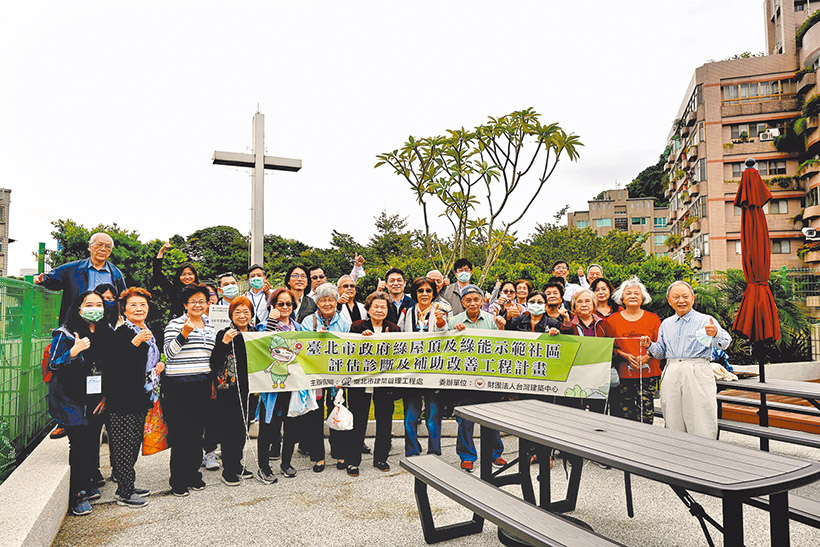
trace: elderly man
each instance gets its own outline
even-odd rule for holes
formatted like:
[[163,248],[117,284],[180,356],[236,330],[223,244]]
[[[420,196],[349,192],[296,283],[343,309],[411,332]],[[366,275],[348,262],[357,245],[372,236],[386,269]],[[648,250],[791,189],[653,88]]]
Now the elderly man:
[[92,290],[101,284],[109,284],[115,287],[118,296],[126,287],[123,275],[119,269],[108,261],[114,246],[114,240],[107,234],[99,231],[90,237],[88,247],[91,258],[66,263],[46,273],[40,274],[34,278],[34,283],[43,285],[46,289],[63,291],[59,320],[62,325],[64,321],[68,310],[72,303],[78,295],[88,290]]
[[453,311],[452,306],[442,295],[442,291],[445,287],[445,279],[442,273],[438,269],[434,269],[427,272],[426,277],[435,283],[438,295],[434,301],[445,313],[446,318],[447,317],[451,316]]
[[[503,329],[503,319],[480,309],[484,298],[483,291],[476,285],[469,284],[461,289],[461,301],[464,311],[449,319],[448,326],[450,330],[462,331],[466,329],[482,329],[497,330],[500,325]],[[472,473],[477,454],[473,438],[474,422],[458,417],[458,434],[456,450],[461,460],[461,469]],[[499,432],[494,430],[492,438],[492,451],[493,467],[502,468],[507,462],[501,457],[503,452],[503,445]],[[487,402],[487,394],[477,394],[471,391],[464,391],[459,404],[471,404]]]
[[727,349],[731,342],[731,336],[710,316],[693,310],[695,295],[691,286],[683,281],[675,281],[667,289],[667,301],[677,314],[662,321],[656,343],[646,336],[641,337],[641,344],[653,356],[659,359],[667,358],[667,365],[663,373],[661,383],[661,404],[666,427],[712,438],[717,437],[717,418],[716,385],[709,358],[713,348]]

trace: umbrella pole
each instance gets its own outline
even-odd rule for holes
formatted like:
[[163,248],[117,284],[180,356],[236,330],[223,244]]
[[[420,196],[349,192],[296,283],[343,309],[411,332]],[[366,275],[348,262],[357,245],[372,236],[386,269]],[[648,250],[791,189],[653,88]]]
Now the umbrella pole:
[[[763,342],[757,341],[753,343],[753,354],[758,363],[759,371],[759,382],[765,382],[765,354],[763,350]],[[767,394],[762,392],[759,394],[760,400],[760,405],[758,411],[759,425],[762,427],[769,427],[767,400]],[[760,450],[769,451],[769,438],[760,437]]]

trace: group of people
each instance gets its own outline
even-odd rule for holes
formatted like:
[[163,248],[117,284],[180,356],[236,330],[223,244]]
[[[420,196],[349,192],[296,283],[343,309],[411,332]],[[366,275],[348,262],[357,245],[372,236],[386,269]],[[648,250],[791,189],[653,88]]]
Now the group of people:
[[[553,278],[541,289],[524,279],[500,282],[488,293],[472,282],[473,265],[465,257],[455,262],[453,284],[438,269],[410,281],[399,268],[390,269],[376,291],[360,301],[356,282],[364,274],[363,259],[357,255],[352,272],[331,284],[321,267],[290,266],[281,287],[271,287],[264,267],[255,264],[247,270],[248,290],[242,294],[237,276],[229,271],[219,276],[215,286],[201,283],[195,265],[183,264],[171,280],[162,275],[163,246],[154,262],[154,279],[170,303],[170,320],[159,337],[145,323],[154,300],[146,288],[126,287],[122,273],[109,260],[114,241],[105,233],[96,233],[89,241],[90,258],[66,264],[34,279],[45,287],[63,291],[59,328],[54,331],[50,354],[49,412],[69,435],[72,514],[90,514],[89,501],[100,497],[99,444],[101,429],[106,424],[118,505],[145,507],[150,492],[136,487],[134,467],[142,440],[146,413],[158,399],[168,428],[171,491],[181,498],[206,487],[200,468],[219,469],[216,448],[221,445],[222,482],[231,487],[252,476],[267,485],[278,481],[270,462],[279,459],[279,472],[288,479],[297,476],[291,460],[296,449],[310,457],[314,473],[324,472],[326,461],[324,422],[340,394],[354,417],[352,431],[329,430],[329,448],[337,468],[356,478],[360,472],[367,423],[372,403],[376,424],[373,466],[388,472],[392,421],[396,400],[403,400],[406,457],[423,452],[417,429],[423,416],[428,434],[427,453],[441,455],[442,420],[454,405],[489,401],[500,394],[418,388],[403,389],[350,387],[250,394],[243,332],[327,331],[357,333],[363,335],[484,329],[613,338],[614,342],[610,396],[608,401],[550,397],[551,401],[627,418],[652,423],[653,403],[663,373],[662,403],[666,426],[715,438],[717,429],[715,387],[709,357],[713,348],[726,349],[732,340],[713,318],[693,310],[694,292],[688,283],[678,280],[669,286],[666,297],[675,314],[663,321],[645,308],[652,298],[636,276],[614,287],[598,264],[578,271],[579,284],[568,282],[568,262],[561,260],[552,265]],[[472,422],[458,417],[457,453],[463,470],[471,472],[477,457]],[[256,473],[250,471],[243,457],[250,422],[258,420]],[[218,331],[209,323],[208,310],[213,304],[227,304],[231,325]],[[493,466],[504,467],[503,444],[498,433],[491,438]]]

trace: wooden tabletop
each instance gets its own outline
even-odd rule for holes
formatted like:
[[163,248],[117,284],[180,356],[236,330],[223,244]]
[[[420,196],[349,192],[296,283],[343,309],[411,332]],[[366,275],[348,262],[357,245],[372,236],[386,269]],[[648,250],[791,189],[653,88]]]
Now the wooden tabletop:
[[761,393],[794,397],[805,399],[820,399],[820,384],[813,382],[808,382],[789,380],[770,379],[764,382],[760,382],[758,378],[749,378],[744,380],[732,381],[717,381],[718,387],[722,389],[733,389]]
[[665,428],[534,400],[517,400],[457,407],[455,414],[484,426],[514,435],[518,437],[661,482],[714,496],[743,498],[781,492],[820,480],[820,464],[750,449]]

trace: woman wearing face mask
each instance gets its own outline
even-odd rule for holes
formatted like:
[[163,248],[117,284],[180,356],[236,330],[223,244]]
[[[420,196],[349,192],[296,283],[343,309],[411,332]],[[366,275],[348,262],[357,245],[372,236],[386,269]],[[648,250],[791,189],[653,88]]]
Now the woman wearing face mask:
[[611,295],[615,292],[611,282],[604,278],[598,278],[591,282],[590,289],[595,296],[595,313],[600,317],[605,318],[623,309],[616,304]]
[[[246,296],[239,296],[232,301],[229,308],[231,325],[216,333],[216,343],[210,357],[210,363],[213,382],[212,396],[216,421],[213,425],[222,447],[222,482],[229,486],[240,486],[241,479],[252,478],[253,474],[242,466],[242,458],[246,437],[246,428],[249,401],[248,368],[246,349],[241,334],[250,331],[250,325],[254,317],[253,304]],[[265,484],[273,484],[276,480],[272,473],[258,478]]]
[[112,329],[116,329],[122,322],[119,312],[119,308],[117,300],[116,291],[112,284],[99,284],[94,290],[102,295],[104,307],[104,319]]
[[560,320],[549,317],[546,313],[546,296],[544,292],[539,290],[534,290],[528,295],[527,304],[527,310],[520,316],[506,322],[504,326],[505,330],[542,333],[546,332],[552,335],[559,334],[562,324]]
[[117,484],[116,504],[136,508],[147,506],[149,490],[134,487],[135,475],[134,467],[142,443],[146,414],[157,394],[158,375],[165,368],[160,359],[160,352],[152,333],[146,324],[151,298],[150,293],[146,289],[132,287],[125,290],[119,301],[126,319],[114,333],[111,344],[111,354],[103,376],[108,414],[109,447],[111,452],[112,467]]
[[104,307],[102,296],[93,290],[81,293],[68,312],[65,323],[54,331],[51,345],[49,367],[53,374],[49,386],[48,403],[49,413],[54,420],[66,429],[69,439],[69,463],[70,467],[69,510],[74,515],[88,515],[92,510],[89,500],[100,498],[101,493],[94,485],[94,467],[99,450],[99,441],[102,424],[101,414],[105,405],[102,393],[102,376],[104,361],[108,355],[111,333],[109,326],[103,321]]
[[162,270],[164,252],[173,246],[170,242],[166,242],[161,248],[153,261],[152,283],[159,287],[166,300],[170,302],[170,312],[169,319],[179,317],[185,313],[184,304],[181,298],[181,291],[184,286],[190,284],[199,284],[200,282],[196,268],[191,263],[185,263],[178,267],[171,280],[166,277]]

